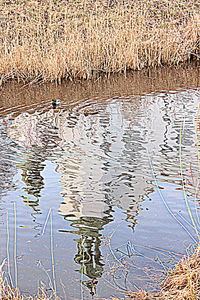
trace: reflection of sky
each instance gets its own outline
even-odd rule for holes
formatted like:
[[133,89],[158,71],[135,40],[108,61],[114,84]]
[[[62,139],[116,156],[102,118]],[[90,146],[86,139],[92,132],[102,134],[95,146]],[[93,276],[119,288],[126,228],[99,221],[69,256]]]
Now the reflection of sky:
[[63,110],[57,110],[35,111],[35,113],[22,113],[14,119],[8,129],[8,134],[17,145],[32,151],[20,165],[22,172],[22,179],[26,186],[24,190],[29,194],[38,198],[44,186],[41,173],[44,168],[43,162],[46,158],[57,163],[57,170],[61,175],[60,180],[63,187],[62,193],[63,201],[60,207],[60,213],[72,220],[83,216],[94,217],[103,217],[110,205],[117,206],[128,213],[128,220],[133,222],[139,208],[138,203],[143,199],[144,195],[150,193],[152,186],[148,183],[153,171],[149,167],[149,157],[156,161],[155,171],[168,180],[177,176],[179,160],[178,158],[180,138],[180,118],[183,118],[183,113],[186,104],[191,115],[184,115],[185,129],[182,140],[183,146],[190,147],[194,142],[194,125],[190,117],[194,115],[194,103],[198,98],[194,95],[190,96],[189,91],[186,98],[184,94],[181,98],[176,94],[169,94],[151,95],[146,98],[126,99],[119,101],[113,100],[102,109],[99,114],[86,116],[82,112]]
[[[194,119],[199,99],[195,93],[189,91],[184,94],[168,94],[150,95],[146,97],[116,100],[112,100],[102,107],[98,114],[85,116],[83,112],[84,108],[79,107],[80,111],[70,111],[62,107],[58,110],[47,109],[30,113],[21,113],[10,122],[6,129],[2,125],[0,136],[2,140],[1,149],[1,157],[6,158],[6,163],[0,164],[2,173],[5,177],[0,186],[1,191],[10,189],[13,176],[17,172],[15,165],[20,171],[22,183],[21,197],[26,205],[41,213],[45,206],[41,202],[45,199],[46,211],[53,205],[65,219],[69,221],[72,227],[58,231],[77,235],[75,260],[80,266],[79,271],[88,276],[89,280],[86,284],[93,294],[95,289],[95,280],[101,276],[104,268],[100,248],[102,241],[102,232],[110,222],[114,222],[113,211],[120,211],[119,216],[126,219],[133,228],[137,225],[136,237],[142,243],[142,238],[150,243],[150,238],[146,234],[152,230],[151,237],[155,241],[159,240],[165,243],[166,236],[170,237],[169,230],[173,230],[170,236],[175,236],[177,229],[161,200],[159,189],[172,210],[176,212],[176,216],[183,224],[188,215],[184,212],[184,204],[180,166],[180,138],[182,143],[182,160],[183,174],[190,200],[194,199],[196,193],[194,185],[198,182],[198,165],[195,144],[195,123]],[[140,210],[144,199],[154,199],[144,204],[151,212]],[[124,235],[118,238],[118,242],[122,243],[124,238],[129,238],[124,227]],[[38,226],[38,232],[42,232],[42,228],[45,219]],[[38,214],[35,218],[40,221],[42,217]],[[182,123],[183,129],[180,135]],[[140,231],[141,237],[137,236]]]

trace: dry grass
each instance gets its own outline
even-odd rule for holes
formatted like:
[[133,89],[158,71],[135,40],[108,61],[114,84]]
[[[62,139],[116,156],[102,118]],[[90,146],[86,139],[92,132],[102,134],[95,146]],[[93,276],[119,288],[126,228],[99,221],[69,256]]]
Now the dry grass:
[[139,70],[143,68],[154,67],[165,65],[173,65],[200,57],[200,27],[199,0],[177,0],[173,1],[159,0],[136,1],[128,0],[84,0],[80,1],[52,0],[0,0],[0,83],[11,78],[32,82],[40,80],[61,82],[62,79],[88,79],[101,73],[124,72],[128,70]]
[[170,271],[167,278],[164,283],[160,292],[155,294],[153,294],[143,291],[138,292],[140,293],[129,293],[130,299],[139,300],[181,300],[195,300],[200,299],[200,245],[192,256],[184,257],[177,265],[174,270]]
[[59,299],[55,296],[53,298],[47,295],[47,294],[44,287],[42,287],[38,293],[38,295],[34,297],[28,296],[22,296],[19,291],[20,290],[11,287],[8,283],[8,281],[3,270],[4,263],[3,262],[1,266],[0,264],[0,300],[26,300],[24,299],[31,300],[48,300],[52,299],[57,300]]

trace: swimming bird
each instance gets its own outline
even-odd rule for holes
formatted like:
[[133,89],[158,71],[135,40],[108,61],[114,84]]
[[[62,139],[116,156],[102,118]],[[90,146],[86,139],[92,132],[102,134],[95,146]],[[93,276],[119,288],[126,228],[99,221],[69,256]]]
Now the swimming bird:
[[61,100],[59,99],[52,99],[52,105],[54,109],[57,108],[60,104]]

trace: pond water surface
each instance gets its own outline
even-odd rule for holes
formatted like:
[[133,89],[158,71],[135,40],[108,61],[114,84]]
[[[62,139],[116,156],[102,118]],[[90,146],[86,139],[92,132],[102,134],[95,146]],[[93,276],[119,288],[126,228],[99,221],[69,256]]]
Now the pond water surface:
[[[10,85],[1,90],[0,118],[0,260],[5,262],[4,269],[11,284],[18,286],[24,295],[34,294],[43,281],[48,292],[53,288],[62,299],[86,299],[116,296],[122,296],[124,292],[140,289],[156,289],[166,270],[177,262],[187,249],[199,241],[200,222],[199,209],[199,149],[200,137],[199,104],[200,100],[199,68],[183,69],[154,72],[151,76],[134,74],[127,77],[85,83],[27,88]],[[54,97],[62,99],[60,107],[52,109],[51,101]]]

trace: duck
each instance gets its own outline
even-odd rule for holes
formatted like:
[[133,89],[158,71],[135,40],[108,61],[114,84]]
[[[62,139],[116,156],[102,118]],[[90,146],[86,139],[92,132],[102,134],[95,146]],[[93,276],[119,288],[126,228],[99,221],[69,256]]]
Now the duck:
[[52,106],[54,110],[56,108],[60,105],[61,101],[60,99],[52,99]]

